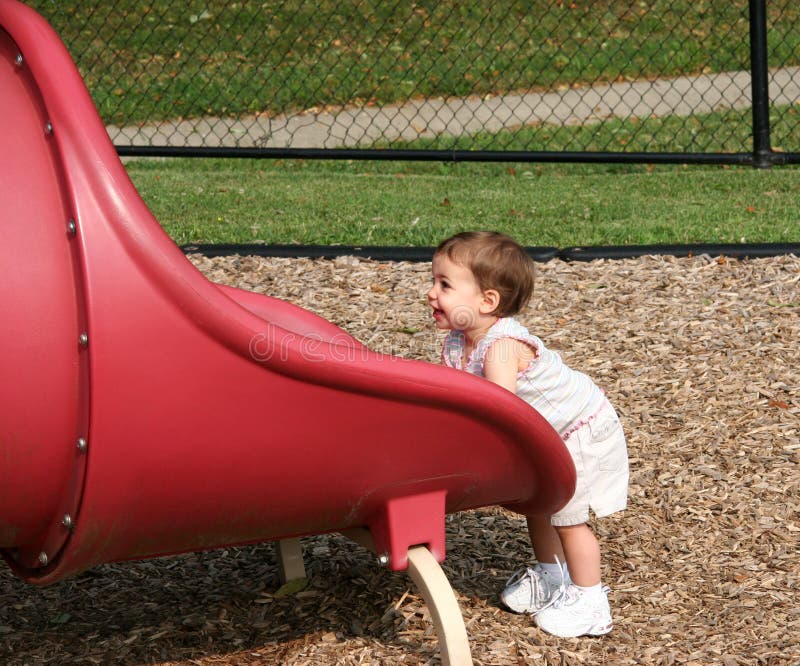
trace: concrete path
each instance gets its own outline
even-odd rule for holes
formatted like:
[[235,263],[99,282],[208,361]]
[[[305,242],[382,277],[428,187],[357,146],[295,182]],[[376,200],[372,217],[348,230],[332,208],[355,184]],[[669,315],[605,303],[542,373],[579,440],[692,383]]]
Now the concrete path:
[[[579,125],[599,122],[614,117],[627,119],[703,113],[720,110],[750,108],[750,72],[731,72],[690,77],[616,83],[538,93],[512,94],[460,99],[429,99],[381,107],[348,107],[335,112],[310,110],[300,113],[273,117],[251,116],[237,119],[213,117],[138,127],[107,127],[109,133],[116,144],[168,146],[331,148],[354,147],[379,141],[412,140],[420,137],[449,136],[498,131],[536,124]],[[770,92],[773,105],[788,105],[800,102],[800,66],[771,71]]]

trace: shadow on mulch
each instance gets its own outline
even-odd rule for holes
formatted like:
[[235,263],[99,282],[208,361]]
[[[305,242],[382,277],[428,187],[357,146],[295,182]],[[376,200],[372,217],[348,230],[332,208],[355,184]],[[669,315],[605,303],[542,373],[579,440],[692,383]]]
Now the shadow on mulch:
[[[259,663],[280,663],[285,653],[311,637],[329,642],[356,637],[415,654],[424,661],[439,658],[427,611],[406,573],[394,573],[378,565],[372,554],[337,533],[303,539],[309,583],[304,591],[284,597],[274,595],[280,587],[272,544],[225,549],[151,560],[102,565],[75,577],[41,589],[15,579],[8,569],[0,574],[4,604],[0,616],[3,645],[0,655],[5,663],[122,663],[131,664],[199,660],[208,663],[244,663],[248,656]],[[497,509],[484,509],[447,517],[448,557],[444,568],[460,598],[497,605],[497,592],[526,548],[523,520]],[[519,532],[519,538],[510,543],[507,535]],[[476,537],[475,527],[483,528]]]

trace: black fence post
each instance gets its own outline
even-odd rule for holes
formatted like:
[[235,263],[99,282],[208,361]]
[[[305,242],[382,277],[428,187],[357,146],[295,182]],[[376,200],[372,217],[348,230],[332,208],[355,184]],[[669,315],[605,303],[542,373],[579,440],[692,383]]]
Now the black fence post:
[[774,164],[774,156],[770,143],[769,98],[768,89],[767,36],[766,13],[766,0],[749,0],[751,72],[753,146],[753,166],[757,168],[768,168]]

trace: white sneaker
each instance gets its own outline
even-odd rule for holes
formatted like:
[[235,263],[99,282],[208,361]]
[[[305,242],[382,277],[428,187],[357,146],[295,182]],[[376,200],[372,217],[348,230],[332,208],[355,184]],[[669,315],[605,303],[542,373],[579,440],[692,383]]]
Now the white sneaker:
[[562,571],[562,576],[547,572],[538,563],[531,567],[521,569],[509,578],[503,591],[500,596],[504,605],[514,612],[533,614],[537,613],[551,604],[559,593],[563,585],[570,585],[569,574]]
[[606,634],[612,630],[613,624],[607,595],[609,591],[608,587],[603,586],[598,594],[588,594],[583,592],[574,585],[570,585],[554,603],[540,612],[535,617],[536,624],[546,632],[562,638],[575,637],[586,635],[595,636]]

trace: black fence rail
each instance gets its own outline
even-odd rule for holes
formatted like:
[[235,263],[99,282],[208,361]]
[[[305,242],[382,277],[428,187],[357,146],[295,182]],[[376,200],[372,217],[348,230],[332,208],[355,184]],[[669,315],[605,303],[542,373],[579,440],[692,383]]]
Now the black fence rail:
[[725,163],[768,165],[800,162],[800,4],[793,0],[528,1],[432,0],[289,0],[266,2],[135,0],[73,2],[40,0],[29,3],[50,20],[74,56],[119,152],[128,155],[197,155],[388,159]]

